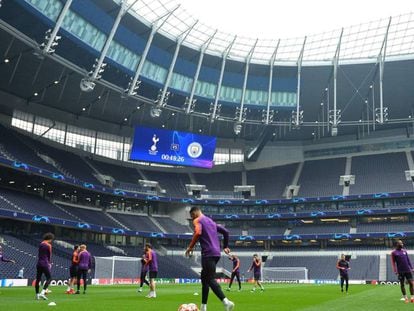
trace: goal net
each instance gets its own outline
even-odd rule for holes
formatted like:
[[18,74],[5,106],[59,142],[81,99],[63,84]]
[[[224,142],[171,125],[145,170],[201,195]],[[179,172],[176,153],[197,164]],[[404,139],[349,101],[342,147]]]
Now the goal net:
[[264,281],[274,281],[278,280],[279,281],[302,280],[308,280],[308,269],[305,267],[262,267],[262,277]]
[[95,256],[95,279],[110,279],[110,284],[114,284],[114,280],[119,279],[135,279],[139,278],[140,274],[140,262],[141,258],[131,257],[118,256],[106,257],[99,257]]

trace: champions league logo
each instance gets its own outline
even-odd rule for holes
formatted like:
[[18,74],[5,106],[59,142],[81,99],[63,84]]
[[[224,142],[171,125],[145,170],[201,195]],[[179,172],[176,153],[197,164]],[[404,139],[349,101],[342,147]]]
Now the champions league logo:
[[193,142],[188,146],[187,151],[188,155],[192,158],[197,158],[201,155],[203,150],[201,145],[197,142]]
[[155,135],[157,134],[154,134],[152,139],[153,143],[154,144],[150,147],[149,154],[152,155],[156,155],[158,151],[156,146],[159,141],[159,138]]

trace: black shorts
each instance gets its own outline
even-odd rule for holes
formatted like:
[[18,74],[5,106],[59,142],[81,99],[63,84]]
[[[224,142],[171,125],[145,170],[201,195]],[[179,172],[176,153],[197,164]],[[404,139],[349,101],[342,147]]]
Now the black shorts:
[[50,269],[45,267],[39,266],[37,266],[36,280],[40,281],[41,280],[41,276],[44,274],[47,280],[51,279],[51,273]]
[[231,275],[234,276],[239,276],[240,278],[240,272],[238,271],[234,272],[233,271]]
[[76,265],[71,265],[70,268],[70,278],[74,278],[77,277],[78,270],[78,266]]
[[221,257],[202,257],[201,264],[202,262],[201,280],[207,282],[215,278],[216,274],[216,266],[220,258]]
[[254,276],[254,280],[256,281],[260,281],[261,279],[261,274],[259,273],[255,273]]
[[349,280],[349,275],[347,274],[340,274],[340,278],[345,280]]
[[153,279],[157,278],[157,271],[149,271],[149,276],[150,280]]
[[78,268],[77,273],[77,280],[79,285],[81,279],[82,279],[86,280],[88,275],[88,269],[82,269]]
[[398,274],[398,280],[399,278],[400,282],[404,282],[405,278],[407,281],[411,281],[413,280],[413,276],[411,272],[403,272]]

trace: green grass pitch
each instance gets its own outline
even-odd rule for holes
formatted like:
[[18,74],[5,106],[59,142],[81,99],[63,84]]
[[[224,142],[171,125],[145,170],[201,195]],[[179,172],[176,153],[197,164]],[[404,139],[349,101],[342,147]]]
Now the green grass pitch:
[[[226,292],[227,296],[236,303],[235,310],[240,311],[284,310],[288,311],[295,310],[318,311],[323,310],[342,310],[351,311],[362,310],[366,311],[399,310],[414,310],[414,304],[406,304],[399,300],[401,296],[399,286],[350,285],[350,293],[346,295],[340,292],[338,285],[303,285],[291,284],[267,285],[264,292],[249,292],[252,286],[246,284],[241,292],[234,291]],[[138,294],[135,286],[90,286],[86,295],[68,295],[64,294],[66,287],[53,287],[48,301],[35,301],[34,288],[0,288],[0,310],[9,311],[62,310],[97,311],[104,310],[118,311],[125,310],[152,311],[176,311],[181,303],[194,303],[200,305],[201,295],[195,297],[194,292],[200,293],[201,285],[176,285],[168,284],[158,286],[157,299],[149,299],[145,298],[148,288],[142,293]],[[208,309],[210,311],[223,310],[222,305],[210,290]],[[52,301],[57,304],[53,307],[47,304]]]

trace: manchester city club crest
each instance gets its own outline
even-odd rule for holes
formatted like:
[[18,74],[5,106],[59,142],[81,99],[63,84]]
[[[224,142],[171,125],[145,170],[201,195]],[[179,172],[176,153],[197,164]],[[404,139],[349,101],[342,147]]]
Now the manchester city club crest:
[[193,142],[188,146],[187,151],[188,155],[192,158],[197,158],[201,155],[203,150],[201,144],[200,144],[197,142]]

